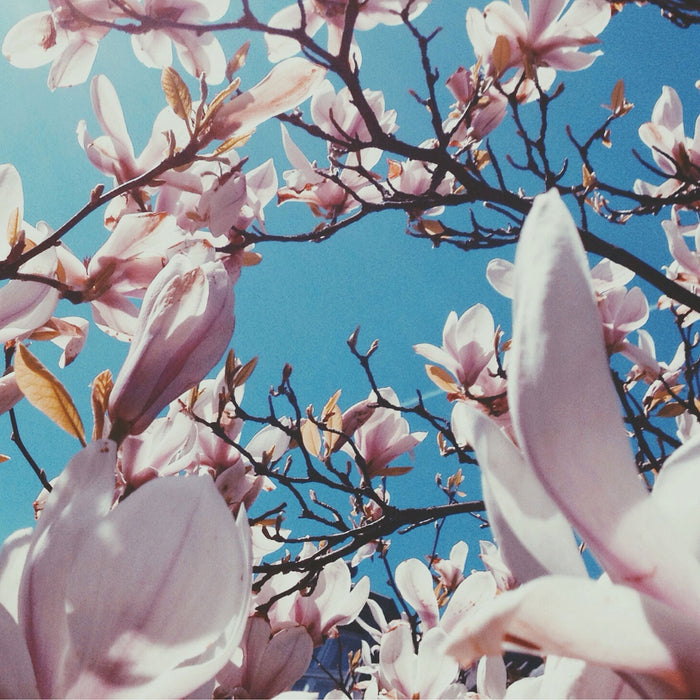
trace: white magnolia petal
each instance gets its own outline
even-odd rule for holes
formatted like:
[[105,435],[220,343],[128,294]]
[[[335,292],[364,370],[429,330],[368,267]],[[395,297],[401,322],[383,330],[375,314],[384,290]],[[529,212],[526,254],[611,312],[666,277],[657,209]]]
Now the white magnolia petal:
[[225,663],[240,640],[247,619],[250,594],[250,537],[244,511],[235,523],[210,478],[202,477],[154,479],[138,489],[98,524],[76,558],[67,591],[68,622],[71,640],[79,661],[79,675],[63,688],[64,692],[83,697],[139,695],[165,697],[190,693],[215,675]]
[[31,660],[26,643],[20,628],[14,618],[4,607],[0,604],[0,658],[2,659],[0,673],[0,698],[39,698]]
[[70,649],[65,601],[68,577],[86,534],[94,529],[109,511],[113,499],[116,461],[116,444],[107,440],[99,440],[90,444],[74,456],[56,481],[40,518],[28,553],[20,588],[19,617],[35,667],[38,688],[43,697],[61,696],[66,679],[76,672],[75,658]]
[[571,577],[546,576],[497,597],[492,603],[483,605],[476,611],[469,625],[457,628],[450,636],[445,649],[465,666],[484,655],[500,654],[505,646],[511,645],[543,655],[552,654],[577,658],[622,671],[651,674],[680,693],[696,692],[700,685],[700,628],[684,614],[629,587]]
[[6,538],[0,550],[0,603],[17,621],[18,617],[19,588],[23,570],[33,533],[33,528],[26,528],[16,531]]
[[669,534],[665,520],[649,500],[648,494],[638,476],[613,387],[597,307],[593,295],[588,262],[573,219],[555,189],[537,197],[523,227],[517,251],[513,343],[509,382],[509,399],[516,435],[524,454],[555,501],[615,582],[625,581],[636,588],[687,610],[700,621],[700,564]]
[[674,452],[665,462],[663,468],[656,478],[651,500],[663,511],[670,526],[674,527],[677,531],[675,536],[685,543],[696,559],[700,560],[700,511],[695,500],[689,494],[697,493],[700,488],[700,434],[693,437]]
[[586,570],[570,526],[517,448],[487,416],[467,404],[458,403],[452,413],[452,427],[461,442],[466,441],[474,447],[482,471],[483,491],[490,523],[504,562],[519,581],[523,583],[545,574],[554,573],[587,576]]
[[417,613],[425,630],[435,627],[439,621],[439,611],[436,597],[433,588],[433,581],[429,570],[420,560],[413,558],[401,562],[396,569],[395,576],[396,583],[402,595],[409,604]]

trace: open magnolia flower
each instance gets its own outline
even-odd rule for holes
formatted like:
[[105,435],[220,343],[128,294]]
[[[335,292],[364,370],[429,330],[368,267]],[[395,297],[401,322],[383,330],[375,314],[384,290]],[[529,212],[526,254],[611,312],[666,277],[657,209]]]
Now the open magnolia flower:
[[243,635],[248,614],[251,576],[250,532],[244,515],[234,520],[209,477],[175,477],[152,480],[113,508],[116,444],[100,439],[76,454],[57,481],[35,530],[20,531],[6,540],[0,555],[0,697],[182,697],[198,691],[210,694],[214,676],[229,659]]
[[[523,586],[482,605],[468,624],[455,629],[446,648],[464,664],[513,646],[548,656],[544,675],[527,690],[528,695],[549,693],[548,697],[621,697],[690,696],[700,692],[700,524],[695,500],[700,478],[700,440],[694,438],[667,460],[651,494],[637,471],[614,390],[586,257],[572,218],[555,190],[537,198],[524,226],[516,255],[514,325],[509,376],[509,401],[519,450],[488,418],[464,405],[452,420],[475,447],[490,494],[488,510],[504,560]],[[587,579],[568,524],[578,533],[608,575],[598,582]]]

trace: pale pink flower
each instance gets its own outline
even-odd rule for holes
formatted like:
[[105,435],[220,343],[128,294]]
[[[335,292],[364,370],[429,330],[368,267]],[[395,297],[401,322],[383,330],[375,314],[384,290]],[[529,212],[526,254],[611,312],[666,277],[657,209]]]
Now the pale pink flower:
[[432,568],[438,573],[440,582],[445,589],[450,592],[454,591],[465,578],[463,573],[469,550],[468,544],[463,541],[459,541],[451,548],[449,558],[443,559],[436,557],[431,564]]
[[443,328],[443,342],[441,348],[425,343],[414,345],[414,351],[432,362],[441,365],[454,376],[460,386],[467,390],[474,384],[479,376],[491,361],[495,353],[495,332],[493,318],[489,310],[482,304],[477,304],[466,311],[458,318],[454,311],[450,312]]
[[288,689],[304,674],[310,664],[313,652],[313,643],[306,629],[301,626],[286,627],[273,633],[269,622],[256,615],[249,617],[239,650],[217,675],[217,697],[271,698]]
[[[302,26],[302,10],[305,20],[305,30],[308,36],[313,37],[325,23],[328,30],[328,50],[332,53],[338,52],[345,22],[345,11],[348,0],[303,0],[302,4],[294,3],[276,13],[269,22],[269,27],[288,29]],[[355,29],[362,30],[372,29],[379,24],[397,25],[402,23],[401,12],[409,6],[409,18],[415,18],[426,8],[430,0],[367,0],[360,7]],[[294,55],[301,50],[299,42],[286,37],[267,33],[266,38],[269,59],[276,62]],[[361,58],[359,48],[354,40],[351,51],[354,61],[359,65]]]
[[477,143],[494,130],[502,121],[507,113],[508,103],[507,97],[490,83],[477,99],[477,79],[474,69],[468,70],[461,66],[446,80],[446,85],[457,101],[451,107],[451,112],[443,123],[443,130],[451,136],[450,145],[461,147]]
[[628,334],[642,327],[648,319],[649,315],[648,303],[644,294],[639,286],[628,290],[622,286],[612,289],[599,300],[598,309],[602,323],[605,343],[608,353],[622,352],[627,346],[626,338]]
[[[223,49],[212,32],[180,29],[166,25],[148,32],[133,34],[131,41],[135,56],[146,66],[162,69],[172,64],[172,45],[174,44],[178,58],[187,72],[196,77],[206,76],[207,82],[216,84],[222,82],[225,76],[226,60]],[[143,6],[140,13],[157,21],[161,19],[188,24],[204,24],[220,19],[228,9],[230,0],[143,0]]]
[[[312,119],[316,125],[339,142],[333,146],[339,148],[345,143],[356,141],[368,144],[371,140],[371,135],[363,117],[353,102],[348,88],[344,87],[336,94],[334,87],[330,81],[324,80],[316,90],[311,100],[310,108]],[[385,110],[384,96],[382,92],[365,89],[363,94],[383,133],[388,134],[394,133],[398,129],[395,110]]]
[[[673,207],[671,219],[661,222],[667,239],[668,248],[673,260],[666,268],[666,276],[696,294],[700,289],[700,224],[681,225],[679,208]],[[683,321],[684,326],[688,326],[697,320],[700,315],[686,306],[678,304],[665,295],[659,298],[658,304],[661,309],[672,307],[684,316]],[[694,246],[692,250],[685,241],[685,237],[693,239]]]
[[185,391],[198,383],[222,356],[232,336],[234,324],[234,302],[233,283],[221,260],[195,265],[180,253],[156,276],[145,294],[138,318],[138,325],[126,359],[118,375],[110,398],[109,411],[114,434],[122,438],[128,433],[137,434],[143,431],[165,406]]
[[32,68],[51,63],[47,84],[51,90],[86,82],[97,53],[99,41],[108,33],[110,27],[98,26],[92,21],[113,22],[124,18],[124,12],[114,4],[100,0],[72,0],[73,10],[65,0],[49,0],[50,10],[30,15],[19,22],[7,33],[1,51],[11,63],[20,68]]
[[236,135],[245,135],[253,131],[258,125],[279,114],[296,107],[312,95],[326,76],[326,69],[304,58],[296,57],[285,60],[273,67],[261,81],[248,90],[236,95],[221,106],[213,117],[207,132],[202,139],[201,146],[206,146],[212,139],[225,140]]
[[195,447],[196,431],[194,423],[182,414],[176,413],[156,419],[140,435],[130,435],[125,438],[120,446],[118,469],[120,479],[125,489],[132,490],[138,488],[152,479],[174,475],[184,472],[193,472],[196,459]]
[[39,340],[49,340],[63,350],[58,364],[62,368],[73,362],[85,345],[89,328],[89,321],[81,317],[72,316],[60,318],[52,317],[47,323],[33,331],[29,338]]
[[6,566],[23,573],[13,596],[19,601],[19,625],[4,607],[0,607],[0,642],[4,663],[0,686],[7,697],[184,697],[211,680],[229,658],[241,638],[247,617],[251,575],[250,536],[245,517],[235,522],[208,478],[172,478],[153,481],[113,508],[116,445],[100,439],[73,457],[57,481],[27,546],[20,541],[23,556],[3,557],[3,580],[7,580]]
[[671,177],[658,187],[640,180],[635,180],[634,189],[637,193],[661,197],[669,196],[683,187],[685,181],[696,182],[700,177],[700,116],[696,121],[693,137],[686,137],[684,128],[682,103],[675,90],[669,86],[664,86],[660,97],[655,104],[650,122],[644,123],[639,129],[639,137],[651,150],[652,156],[657,166]]
[[[389,466],[392,461],[401,455],[412,451],[426,436],[427,432],[417,432],[411,433],[409,424],[398,410],[376,406],[376,396],[373,391],[366,400],[355,405],[343,414],[343,423],[347,423],[347,417],[361,409],[374,408],[370,417],[349,435],[359,453],[359,459],[350,444],[344,444],[341,449],[352,456],[358,464],[363,465],[360,469],[364,477],[368,479],[405,473],[412,468],[404,466]],[[398,398],[391,388],[386,387],[379,390],[381,397],[393,405],[398,405]]]
[[[332,220],[357,208],[364,202],[379,203],[382,199],[382,192],[375,182],[354,169],[360,166],[371,175],[370,170],[377,162],[382,153],[375,149],[370,149],[348,154],[345,163],[346,167],[338,166],[332,168],[322,169],[311,163],[292,140],[286,128],[282,125],[283,146],[288,159],[294,168],[283,173],[287,186],[278,190],[278,202],[297,201],[305,202],[316,216]],[[341,182],[336,182],[334,176]]]
[[[642,696],[695,695],[700,687],[697,650],[700,642],[700,522],[692,495],[697,487],[698,440],[690,440],[667,460],[650,494],[638,475],[613,386],[585,253],[573,221],[555,190],[537,198],[524,226],[516,256],[514,331],[509,392],[515,432],[522,452],[519,470],[504,471],[515,448],[481,413],[466,413],[464,417],[484,471],[497,474],[503,490],[494,497],[499,511],[510,519],[509,502],[516,505],[522,527],[510,529],[520,537],[507,564],[524,585],[482,606],[469,626],[456,629],[447,648],[465,664],[484,654],[500,654],[504,641],[522,640],[531,652],[577,658],[587,662],[594,677],[610,679],[609,669],[622,672]],[[538,490],[575,530],[606,571],[610,581],[591,582],[584,573],[563,576],[560,557],[544,564],[543,554],[563,544],[564,527],[548,541],[537,533],[540,516]],[[505,558],[504,541],[499,542]]]
[[[290,624],[304,626],[312,639],[315,647],[321,645],[325,637],[337,635],[337,626],[348,624],[356,619],[367,601],[370,588],[369,578],[365,576],[353,587],[350,572],[346,563],[342,560],[337,560],[323,566],[314,589],[303,593],[296,591],[275,601],[268,611],[268,616],[273,632],[290,626]],[[266,582],[254,600],[256,605],[264,604],[276,594],[287,590],[302,579],[303,573],[291,572],[273,577]],[[301,556],[312,556],[315,550],[311,547],[305,547]]]
[[[38,282],[11,280],[0,289],[0,344],[19,338],[24,338],[37,328],[43,326],[51,317],[58,303],[59,296],[58,291],[49,285]],[[21,179],[16,169],[10,164],[0,165],[0,231],[4,232],[0,237],[0,259],[5,260],[12,250],[10,235],[16,236],[16,244],[21,244],[21,236],[28,243],[40,244],[49,234],[48,227],[40,225],[38,229],[32,227],[23,220],[23,193]],[[55,279],[58,265],[56,249],[52,248],[33,258],[19,268],[20,273],[32,274]]]
[[459,668],[454,660],[442,652],[441,648],[446,635],[438,626],[424,632],[417,654],[414,650],[410,624],[403,620],[394,624],[390,630],[383,635],[379,647],[379,662],[377,670],[377,681],[380,689],[385,690],[390,696],[408,698],[450,698],[455,697],[452,685],[457,678]]
[[[401,162],[388,160],[389,168],[387,183],[392,191],[402,194],[419,196],[429,193],[444,196],[452,193],[455,186],[454,176],[450,173],[446,174],[440,182],[433,184],[435,166],[431,166],[425,162],[413,160],[408,160]],[[433,216],[441,214],[444,210],[444,206],[437,206],[420,212],[421,215]],[[418,211],[410,213],[414,216],[418,215]]]
[[177,117],[169,107],[160,112],[154,124],[151,138],[140,156],[136,157],[117,93],[109,79],[103,75],[96,75],[92,80],[90,86],[91,102],[103,135],[93,139],[87,130],[86,122],[82,119],[77,126],[78,140],[92,164],[102,172],[113,177],[115,184],[124,183],[146,172],[163,160],[168,151],[168,139],[166,133],[173,132],[177,146],[182,147],[186,144],[186,128],[183,120]]
[[598,42],[597,36],[606,27],[611,15],[611,6],[604,0],[574,0],[565,12],[569,0],[529,0],[529,13],[525,9],[521,0],[510,0],[509,4],[499,0],[487,5],[483,12],[471,7],[467,12],[467,31],[477,57],[488,71],[493,71],[497,68],[493,55],[497,37],[505,37],[511,50],[507,65],[497,67],[502,70],[515,67],[528,78],[533,78],[535,73],[544,88],[552,84],[556,70],[576,71],[588,67],[602,53],[598,51],[589,53],[581,52],[581,48]]

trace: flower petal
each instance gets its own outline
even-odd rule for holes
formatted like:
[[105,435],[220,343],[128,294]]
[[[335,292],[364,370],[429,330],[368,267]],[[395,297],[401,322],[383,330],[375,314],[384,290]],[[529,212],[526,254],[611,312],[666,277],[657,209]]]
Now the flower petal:
[[516,278],[512,359],[509,374],[509,398],[514,426],[522,451],[557,504],[615,582],[626,581],[635,588],[685,609],[700,622],[700,564],[669,534],[665,519],[649,500],[648,493],[639,478],[627,439],[610,373],[598,313],[593,294],[587,260],[574,223],[556,190],[537,197],[523,228],[516,256]]

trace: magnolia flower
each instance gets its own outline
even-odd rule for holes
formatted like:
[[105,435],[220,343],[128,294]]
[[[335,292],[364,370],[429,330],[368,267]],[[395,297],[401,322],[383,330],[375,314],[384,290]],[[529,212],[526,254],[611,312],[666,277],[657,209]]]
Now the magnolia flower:
[[[269,27],[288,29],[302,26],[302,10],[304,19],[304,28],[308,36],[313,37],[325,23],[328,30],[328,51],[335,54],[339,51],[345,20],[345,11],[348,0],[304,0],[300,3],[295,3],[277,12],[269,22]],[[402,23],[401,12],[408,7],[410,19],[417,17],[427,6],[430,0],[368,0],[360,6],[355,28],[361,30],[368,30],[379,24],[397,25]],[[277,61],[292,56],[301,50],[299,43],[293,39],[268,33],[265,37],[268,49],[268,56],[271,61]],[[358,66],[361,59],[359,48],[353,38],[351,53]]]
[[[553,656],[541,683],[557,680],[555,695],[571,697],[581,676],[604,683],[603,697],[619,692],[622,682],[611,670],[622,673],[629,689],[644,696],[693,695],[700,691],[700,561],[700,523],[692,494],[697,490],[699,441],[693,438],[667,460],[651,495],[639,477],[619,411],[585,255],[575,225],[555,190],[537,198],[524,225],[516,257],[513,357],[509,377],[509,393],[515,433],[522,453],[521,469],[507,471],[504,448],[512,455],[517,448],[479,412],[465,413],[461,418],[474,443],[488,482],[498,483],[493,500],[503,520],[499,544],[507,564],[523,585],[480,607],[470,625],[455,629],[447,649],[465,665],[484,654],[500,654],[503,643]],[[567,522],[575,529],[607,573],[609,581],[590,581],[571,551],[576,547]],[[556,655],[583,660],[584,664],[553,659]],[[513,504],[519,527],[514,528],[508,504]],[[567,553],[567,560],[554,556],[555,548]],[[534,506],[547,502],[546,513]]]
[[313,643],[305,628],[301,626],[286,627],[272,634],[270,623],[261,617],[254,615],[248,618],[248,623],[239,649],[236,654],[216,676],[218,686],[215,697],[258,698],[271,698],[288,689],[305,673],[311,661],[313,652]]
[[[58,291],[49,285],[38,282],[11,280],[0,289],[0,344],[19,338],[25,338],[50,319],[58,303],[59,296]],[[38,244],[49,234],[48,227],[33,228],[23,221],[23,193],[21,179],[16,169],[11,164],[2,164],[0,168],[0,259],[5,260],[17,245],[20,251],[26,249],[28,243]],[[21,273],[38,275],[55,279],[58,266],[56,249],[52,248],[36,256],[20,267]]]
[[[311,116],[316,125],[339,142],[356,141],[367,143],[371,141],[369,129],[354,102],[347,87],[342,88],[337,94],[331,82],[325,79],[313,95],[310,106]],[[398,129],[395,110],[385,110],[384,96],[381,91],[373,91],[365,89],[362,94],[375,117],[382,131],[386,134],[394,133]]]
[[[349,444],[343,444],[341,449],[354,457],[357,464],[362,464],[361,471],[366,479],[394,475],[399,475],[409,471],[411,467],[389,466],[390,462],[406,452],[410,452],[427,436],[426,432],[410,432],[409,424],[401,415],[399,411],[373,405],[376,401],[376,395],[372,392],[368,399],[353,406],[343,414],[343,426],[349,425],[351,416],[366,409],[373,409],[369,418],[353,431],[351,437],[360,458]],[[398,405],[398,398],[391,388],[386,387],[379,390],[380,396],[391,404]]]
[[634,182],[634,191],[642,194],[661,197],[669,196],[682,187],[686,181],[695,183],[700,175],[700,117],[696,120],[694,137],[686,137],[684,128],[682,103],[675,90],[669,86],[664,86],[660,97],[657,101],[652,112],[651,121],[644,124],[639,128],[639,137],[651,150],[653,158],[659,168],[671,177],[658,187],[640,180]]
[[258,125],[279,114],[296,107],[314,93],[326,74],[326,69],[303,58],[291,58],[278,64],[258,83],[248,90],[235,96],[220,106],[212,118],[208,131],[202,138],[201,146],[205,146],[213,139],[225,140],[236,135],[242,136],[253,131]]
[[[172,65],[172,44],[174,44],[178,57],[186,71],[196,77],[206,76],[207,82],[216,84],[225,80],[226,58],[221,46],[212,32],[187,30],[165,25],[147,32],[132,34],[132,47],[137,58],[147,67],[162,68]],[[139,13],[156,21],[162,18],[186,24],[203,24],[220,19],[228,9],[230,0],[143,0],[144,4]]]
[[156,276],[145,294],[138,319],[138,325],[126,359],[116,379],[109,403],[109,413],[113,423],[113,435],[121,439],[128,433],[137,434],[143,431],[166,405],[200,381],[222,356],[232,336],[234,325],[234,297],[232,280],[221,261],[193,265],[186,256],[179,254]]
[[[289,201],[298,201],[305,202],[316,216],[333,220],[342,214],[346,214],[357,208],[364,202],[379,203],[382,198],[381,190],[374,181],[356,170],[360,165],[364,171],[370,172],[381,156],[379,149],[365,149],[356,153],[348,154],[344,167],[329,169],[320,169],[310,162],[301,150],[293,141],[284,125],[281,125],[283,146],[285,153],[293,168],[282,173],[287,186],[279,189],[278,200],[280,204]],[[336,182],[335,177],[341,182]]]
[[450,312],[443,328],[443,342],[440,348],[427,343],[416,344],[413,350],[430,361],[444,366],[456,379],[459,385],[468,391],[495,355],[495,334],[493,318],[489,310],[482,304],[477,304],[466,311],[458,318],[454,311]]
[[[209,478],[169,478],[150,482],[113,508],[116,444],[100,439],[76,454],[58,479],[33,533],[7,539],[1,556],[3,604],[0,608],[0,645],[4,664],[0,676],[0,692],[5,697],[183,697],[208,684],[231,656],[243,633],[250,597],[250,536],[245,516],[234,521]],[[14,596],[10,596],[11,581],[15,581]]]
[[95,24],[92,20],[108,23],[124,18],[124,11],[115,4],[98,0],[73,0],[70,4],[64,0],[49,0],[50,10],[29,15],[14,26],[7,34],[2,46],[2,52],[11,63],[20,68],[32,68],[51,63],[47,84],[51,90],[86,82],[96,56],[99,42],[109,31],[109,26]]
[[[451,111],[448,117],[443,123],[443,130],[451,136],[450,145],[460,147],[480,141],[498,126],[505,117],[508,106],[508,98],[491,83],[486,83],[487,87],[483,88],[483,81],[478,80],[478,73],[474,68],[468,70],[461,66],[446,80],[446,85],[457,101],[451,107]],[[481,94],[477,97],[477,85],[481,86]]]
[[[518,76],[524,72],[527,78],[533,78],[536,72],[540,84],[546,88],[553,82],[556,69],[571,71],[580,70],[591,65],[601,51],[587,53],[579,51],[582,47],[599,42],[596,37],[607,25],[611,16],[611,6],[604,0],[575,0],[565,12],[569,0],[529,0],[529,14],[519,0],[510,0],[510,5],[500,1],[488,3],[483,13],[474,8],[468,8],[466,21],[468,34],[477,57],[488,70],[501,73],[512,67],[518,68]],[[508,44],[509,54],[506,63],[494,54],[498,37],[504,37]]]
[[[342,560],[337,560],[323,566],[314,588],[305,592],[295,591],[276,600],[267,612],[273,632],[295,625],[303,626],[311,637],[315,646],[321,646],[325,637],[337,635],[337,626],[349,624],[357,618],[368,599],[370,588],[369,578],[365,576],[352,588],[351,577],[347,564]],[[303,578],[303,573],[291,572],[273,577],[267,580],[254,600],[256,605],[264,604],[277,594],[290,589]],[[313,556],[315,550],[311,547],[304,547],[301,557]]]

